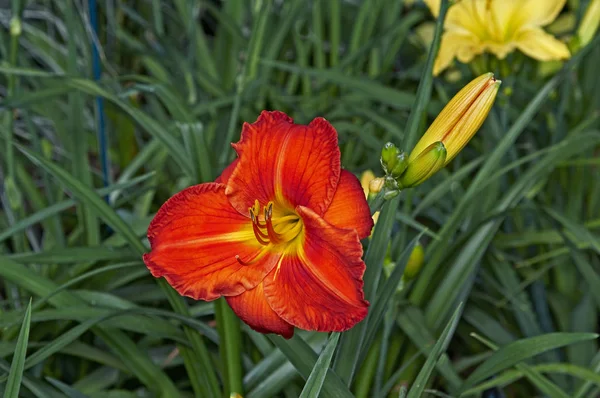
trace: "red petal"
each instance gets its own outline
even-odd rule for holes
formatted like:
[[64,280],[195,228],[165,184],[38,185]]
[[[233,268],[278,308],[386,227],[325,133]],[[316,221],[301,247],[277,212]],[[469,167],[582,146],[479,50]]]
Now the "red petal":
[[235,168],[239,162],[239,158],[236,158],[233,162],[224,169],[220,176],[217,177],[214,182],[216,183],[220,183],[227,184],[228,181]]
[[279,256],[265,252],[261,259],[250,265],[242,265],[235,259],[238,254],[243,261],[254,259],[263,249],[254,236],[250,219],[238,213],[229,203],[224,193],[225,184],[207,183],[188,188],[171,197],[160,209],[150,225],[148,235],[152,249],[150,253],[144,255],[144,262],[155,277],[163,277],[181,294],[199,300],[213,300],[223,295],[238,295],[247,290],[256,287],[276,264]]
[[297,254],[285,255],[280,264],[268,274],[264,281],[264,290],[267,301],[272,309],[286,321],[299,328],[324,332],[348,330],[363,319],[367,314],[368,302],[364,300],[362,276],[365,270],[365,263],[361,260],[362,247],[356,232],[333,227],[309,209],[300,207],[295,210],[301,215],[304,223],[304,243]]
[[257,198],[263,207],[270,201],[275,201],[275,207],[284,206],[292,209],[299,205],[308,207],[320,215],[324,213],[333,198],[340,175],[340,153],[335,129],[323,118],[314,119],[308,126],[294,124],[291,118],[280,112],[263,112],[254,124],[244,124],[240,141],[233,145],[240,158],[239,167],[236,167],[227,184],[226,193],[234,207],[245,214]]
[[279,334],[288,339],[292,337],[294,332],[294,327],[290,324],[286,322],[274,312],[268,304],[264,295],[263,286],[261,282],[256,288],[247,291],[237,296],[231,296],[226,298],[228,303],[236,314],[255,331],[262,333],[274,333]]
[[360,240],[370,235],[372,228],[374,224],[364,192],[358,179],[351,173],[343,169],[336,192],[330,205],[323,217],[328,222],[336,227],[346,229],[353,229],[357,231]]

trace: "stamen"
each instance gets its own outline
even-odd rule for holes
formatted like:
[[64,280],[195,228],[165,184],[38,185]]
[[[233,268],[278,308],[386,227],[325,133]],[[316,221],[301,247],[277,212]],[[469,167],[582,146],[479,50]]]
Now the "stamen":
[[[263,207],[264,222],[260,220],[258,214],[260,207],[258,200],[255,200],[254,205],[248,208],[249,213],[253,226],[253,231],[256,238],[259,243],[264,246],[271,244],[277,244],[289,242],[301,233],[303,225],[298,216],[294,214],[290,214],[273,219],[273,210],[274,204],[272,201]],[[279,232],[275,231],[274,225],[278,226]]]
[[258,242],[263,245],[267,245],[269,244],[268,237],[265,233],[261,231],[256,223],[254,223],[253,226],[253,231]]
[[242,265],[245,266],[249,266],[254,264],[263,258],[268,251],[268,247],[267,249],[266,247],[260,251],[252,258],[247,261],[242,260],[239,255],[235,256],[236,260]]
[[273,227],[272,221],[270,218],[266,220],[266,224],[269,239],[275,244],[283,242],[275,231]]

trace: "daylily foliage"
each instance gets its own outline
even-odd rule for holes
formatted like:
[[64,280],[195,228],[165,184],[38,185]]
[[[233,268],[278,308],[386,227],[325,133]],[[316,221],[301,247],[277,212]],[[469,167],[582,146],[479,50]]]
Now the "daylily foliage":
[[215,182],[197,185],[186,189],[173,196],[162,206],[149,227],[148,235],[152,250],[143,258],[154,277],[164,277],[179,293],[196,299],[209,301],[224,296],[235,313],[255,330],[265,333],[278,333],[288,338],[292,336],[294,327],[318,331],[345,331],[366,317],[368,304],[364,299],[362,278],[365,270],[360,239],[369,236],[373,223],[365,196],[358,179],[340,166],[340,155],[336,130],[323,118],[314,119],[308,126],[295,124],[285,113],[264,111],[254,124],[244,124],[240,142],[233,145],[238,157]]

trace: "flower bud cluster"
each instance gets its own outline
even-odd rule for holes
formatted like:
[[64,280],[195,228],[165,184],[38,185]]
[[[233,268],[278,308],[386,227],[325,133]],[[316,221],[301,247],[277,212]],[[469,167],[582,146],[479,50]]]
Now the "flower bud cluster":
[[493,73],[487,73],[478,77],[465,86],[444,108],[425,133],[408,156],[392,143],[386,143],[381,152],[381,164],[386,175],[383,186],[387,189],[383,198],[388,199],[397,195],[400,189],[413,187],[427,180],[450,162],[464,147],[479,129],[483,123],[491,109],[497,94],[501,81],[495,79]]

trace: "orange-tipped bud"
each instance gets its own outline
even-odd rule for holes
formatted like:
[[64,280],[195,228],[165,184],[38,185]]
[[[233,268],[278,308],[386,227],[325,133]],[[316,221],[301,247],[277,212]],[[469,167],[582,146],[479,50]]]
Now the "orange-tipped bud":
[[403,175],[398,180],[399,184],[404,188],[412,187],[418,185],[426,180],[442,168],[444,167],[447,156],[447,152],[443,143],[438,141],[431,144],[409,163],[407,168]]
[[452,99],[444,108],[413,149],[408,159],[409,164],[418,158],[426,148],[437,142],[442,142],[446,149],[446,156],[444,166],[448,164],[464,147],[479,129],[486,118],[495,100],[501,81],[495,79],[493,73],[487,73],[474,79],[455,95]]

